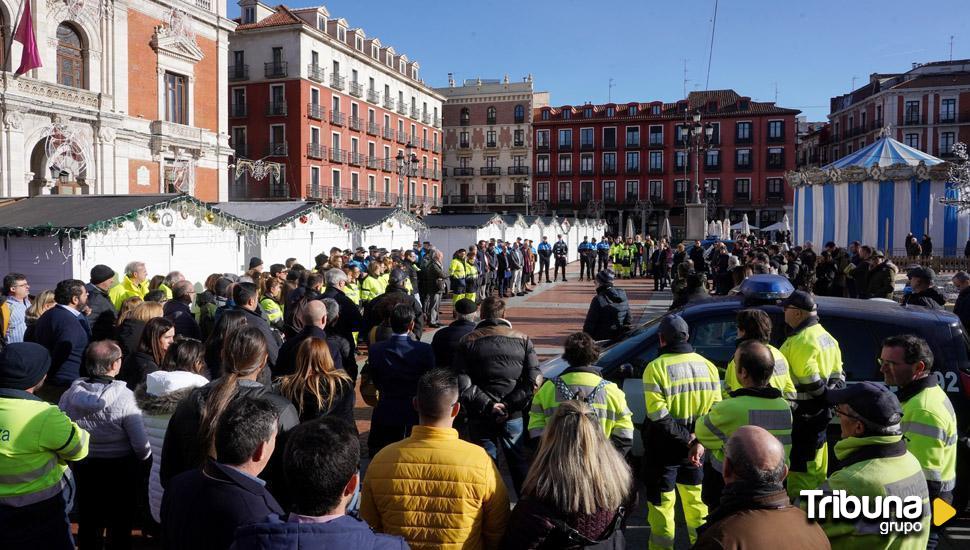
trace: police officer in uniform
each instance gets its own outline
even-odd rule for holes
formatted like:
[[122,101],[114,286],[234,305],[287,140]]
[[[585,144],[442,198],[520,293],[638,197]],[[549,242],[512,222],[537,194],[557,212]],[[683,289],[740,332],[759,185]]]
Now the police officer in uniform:
[[796,389],[792,438],[791,461],[787,487],[790,497],[797,498],[801,490],[817,488],[825,479],[828,465],[828,451],[826,441],[826,429],[831,419],[831,411],[824,399],[826,390],[841,387],[844,383],[841,352],[838,343],[819,323],[816,304],[812,295],[804,291],[796,290],[783,302],[785,323],[792,331],[780,349],[788,362],[791,377]]
[[596,271],[598,272],[609,267],[609,258],[611,249],[611,245],[608,237],[604,236],[596,245],[597,263]]
[[647,417],[643,429],[644,447],[651,450],[645,459],[648,508],[648,520],[651,530],[649,549],[673,549],[675,533],[675,502],[679,493],[691,543],[695,542],[697,528],[704,523],[708,510],[701,497],[703,470],[688,459],[688,451],[693,441],[696,420],[709,412],[713,404],[721,400],[720,381],[717,369],[711,362],[695,352],[688,342],[688,325],[679,315],[670,315],[663,318],[659,326],[660,356],[647,365],[643,377]]
[[[949,398],[930,373],[933,363],[933,355],[924,339],[911,335],[891,336],[883,341],[879,361],[886,383],[899,388],[896,395],[902,405],[903,414],[901,428],[909,450],[919,462],[926,479],[931,502],[938,497],[948,503],[953,502],[953,490],[956,484],[957,441],[958,436],[956,415]],[[928,548],[937,547],[939,533],[934,525],[931,530]]]
[[40,400],[34,393],[43,385],[51,360],[47,350],[36,343],[15,343],[7,346],[0,356],[0,548],[8,549],[27,548],[38,550],[73,550],[74,546],[63,493],[68,461],[82,460],[88,453],[89,435],[56,406]]
[[599,356],[599,350],[590,336],[582,331],[569,335],[565,340],[563,358],[570,366],[558,376],[545,381],[533,398],[528,427],[531,438],[535,441],[539,440],[549,420],[563,401],[578,400],[586,402],[597,415],[605,434],[621,453],[627,454],[632,446],[633,429],[632,414],[627,405],[625,394],[616,384],[603,379],[599,368],[593,365]]
[[542,240],[543,241],[538,244],[537,251],[539,258],[539,277],[540,282],[544,273],[546,281],[546,283],[551,282],[549,277],[550,261],[552,254],[552,247],[548,242],[548,237],[543,235]]
[[588,236],[584,236],[583,241],[579,244],[577,248],[579,256],[580,266],[580,271],[579,280],[582,281],[585,275],[590,282],[593,276],[592,271],[593,267],[588,262],[589,257],[588,255],[593,246],[589,241]]
[[792,415],[790,406],[780,390],[770,385],[776,363],[773,353],[767,345],[756,339],[748,339],[740,343],[729,368],[735,368],[734,377],[741,387],[730,392],[728,398],[714,404],[708,414],[698,419],[695,430],[696,440],[690,454],[699,460],[706,455],[709,468],[705,468],[704,485],[704,501],[710,506],[716,506],[720,501],[723,479],[724,447],[728,440],[741,426],[752,425],[761,427],[776,437],[784,445],[786,460],[791,446]]
[[[901,517],[890,517],[868,520],[860,513],[858,519],[842,520],[825,519],[820,522],[834,549],[876,550],[881,549],[921,550],[927,547],[929,533],[930,505],[927,485],[919,461],[908,451],[901,424],[903,412],[897,397],[883,384],[866,381],[857,383],[840,390],[829,390],[826,395],[827,402],[834,406],[840,421],[842,439],[834,447],[840,467],[819,489],[825,494],[837,491],[845,491],[846,496],[860,497],[920,497],[923,502],[923,514],[920,520],[921,528],[907,534],[896,532],[881,533],[880,523],[911,521]],[[896,507],[886,506],[892,514]]]
[[553,281],[557,280],[561,268],[562,276],[562,281],[566,283],[566,271],[568,246],[563,239],[562,235],[558,235],[558,239],[552,248],[552,252],[555,262]]

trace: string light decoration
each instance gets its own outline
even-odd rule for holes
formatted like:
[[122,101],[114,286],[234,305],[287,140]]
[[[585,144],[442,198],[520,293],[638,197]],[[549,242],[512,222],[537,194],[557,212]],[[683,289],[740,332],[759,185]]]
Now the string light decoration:
[[62,173],[68,173],[76,178],[81,175],[86,173],[86,161],[85,151],[90,150],[90,144],[81,132],[76,128],[71,127],[66,124],[53,123],[44,130],[45,150],[48,166],[53,176],[57,176]]
[[242,159],[237,160],[235,164],[235,176],[237,179],[244,174],[249,174],[255,181],[261,181],[271,176],[278,181],[282,171],[282,163],[268,162],[265,158],[256,160]]
[[959,142],[952,146],[954,160],[949,162],[948,181],[945,196],[940,200],[943,204],[956,207],[961,211],[970,211],[970,154],[966,144]]
[[170,165],[166,174],[169,185],[178,192],[192,195],[194,191],[194,179],[197,162],[193,157],[180,153]]

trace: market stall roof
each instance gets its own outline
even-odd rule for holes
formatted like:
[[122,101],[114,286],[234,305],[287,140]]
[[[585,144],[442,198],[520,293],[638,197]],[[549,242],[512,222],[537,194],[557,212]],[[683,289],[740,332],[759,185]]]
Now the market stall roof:
[[853,167],[870,168],[874,166],[886,167],[896,165],[916,166],[921,162],[927,166],[932,166],[945,162],[940,159],[909,146],[889,137],[882,137],[866,147],[824,166],[821,170],[842,169]]
[[259,201],[231,201],[211,204],[217,210],[253,222],[269,226],[278,225],[312,210],[315,204],[302,201],[283,201],[279,202]]
[[130,194],[126,195],[43,195],[19,199],[0,206],[0,234],[15,234],[42,235],[60,232],[77,234],[87,231],[103,230],[110,224],[133,219],[141,213],[178,203],[188,203],[203,209],[209,209],[205,204],[190,196],[182,194]]
[[[478,214],[436,214],[423,217],[423,222],[430,228],[481,228],[491,223],[497,218],[502,219],[503,217],[493,213],[482,213]],[[515,219],[510,223],[515,223]],[[508,216],[514,218],[514,216]]]
[[407,220],[414,225],[419,226],[423,225],[422,221],[416,217],[400,208],[341,208],[336,210],[337,213],[347,218],[355,224],[363,228],[368,228],[378,225],[391,218],[397,216]]
[[508,226],[512,226],[516,224],[522,218],[524,223],[525,222],[524,218],[519,215],[501,215],[500,217]]

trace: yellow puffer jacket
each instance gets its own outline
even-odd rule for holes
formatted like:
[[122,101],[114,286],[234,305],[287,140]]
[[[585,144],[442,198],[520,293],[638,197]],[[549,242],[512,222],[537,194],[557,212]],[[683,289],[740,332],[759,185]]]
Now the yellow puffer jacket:
[[411,437],[382,449],[370,463],[364,479],[360,515],[376,532],[403,536],[412,549],[461,549],[470,550],[498,548],[509,519],[509,501],[504,483],[492,460],[480,446],[459,440],[457,430],[414,425]]

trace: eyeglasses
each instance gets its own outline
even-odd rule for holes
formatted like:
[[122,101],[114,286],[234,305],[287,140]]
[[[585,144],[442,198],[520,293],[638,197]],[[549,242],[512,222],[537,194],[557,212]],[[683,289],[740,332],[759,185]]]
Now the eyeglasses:
[[863,424],[867,424],[867,422],[864,418],[841,410],[837,406],[832,408],[833,412],[838,415],[853,419],[863,423]]
[[884,367],[888,366],[891,367],[899,365],[906,365],[909,363],[902,362],[898,362],[890,360],[886,360],[881,358],[876,358],[876,362],[880,367]]

